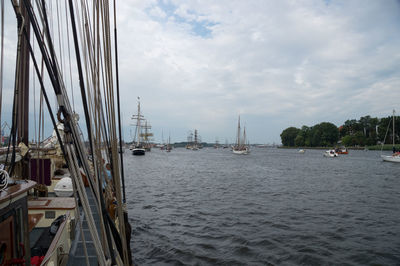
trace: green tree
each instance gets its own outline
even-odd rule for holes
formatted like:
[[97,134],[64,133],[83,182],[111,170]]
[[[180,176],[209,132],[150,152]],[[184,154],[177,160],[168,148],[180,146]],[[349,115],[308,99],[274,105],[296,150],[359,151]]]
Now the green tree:
[[344,145],[348,147],[356,145],[353,143],[355,143],[354,136],[350,135],[347,135],[343,137],[342,138],[341,140],[343,144]]
[[328,122],[323,122],[321,123],[316,125],[312,127],[311,132],[311,145],[314,146],[331,146],[337,142],[339,138],[339,131],[337,127],[333,124]]
[[295,141],[295,146],[300,147],[300,146],[304,146],[305,142],[304,143],[304,138],[301,134],[301,132],[296,136]]
[[295,146],[295,139],[300,131],[300,129],[294,127],[290,127],[286,129],[282,131],[282,132],[280,135],[282,143],[285,146]]

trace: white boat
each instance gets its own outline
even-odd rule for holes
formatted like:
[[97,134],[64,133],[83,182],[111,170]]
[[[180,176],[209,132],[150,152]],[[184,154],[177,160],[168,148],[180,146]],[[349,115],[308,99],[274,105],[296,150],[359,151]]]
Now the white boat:
[[338,157],[338,153],[334,150],[329,150],[325,151],[323,155],[326,157],[331,158]]
[[250,153],[250,150],[249,145],[246,144],[246,134],[245,127],[243,131],[243,136],[241,136],[240,123],[240,115],[238,121],[238,125],[237,134],[236,143],[232,148],[233,153],[235,154],[242,155],[246,155]]
[[400,153],[396,153],[392,155],[381,155],[381,157],[383,160],[384,161],[391,162],[395,162],[399,163],[400,161]]
[[305,150],[304,149],[300,149],[298,152],[298,153],[303,154],[305,153]]
[[381,155],[382,160],[388,162],[393,162],[400,163],[400,152],[396,152],[395,147],[395,110],[393,110],[393,130],[392,128],[393,135],[392,133],[393,139],[393,154],[391,155]]
[[54,188],[54,191],[57,197],[69,197],[73,196],[73,190],[72,179],[69,177],[63,177],[62,179],[58,181]]
[[241,155],[245,155],[249,154],[249,150],[246,149],[248,148],[241,150],[237,150],[233,149],[233,153],[236,154]]

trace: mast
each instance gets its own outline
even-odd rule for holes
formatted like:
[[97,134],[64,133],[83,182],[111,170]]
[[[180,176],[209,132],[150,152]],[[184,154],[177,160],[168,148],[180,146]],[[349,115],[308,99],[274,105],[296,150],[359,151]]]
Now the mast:
[[21,5],[21,14],[24,19],[22,27],[24,27],[26,32],[26,38],[21,39],[20,61],[18,64],[18,73],[19,71],[17,91],[19,91],[18,104],[19,108],[18,117],[18,143],[23,142],[28,147],[29,135],[29,60],[29,52],[28,43],[30,40],[30,24],[29,17],[25,5]]
[[239,148],[240,144],[240,116],[239,114],[238,122],[237,137],[237,145]]
[[393,110],[393,149],[395,146],[395,110]]
[[137,138],[137,142],[136,145],[139,146],[140,144],[141,125],[140,120],[141,120],[140,107],[140,97],[138,97],[138,105],[137,122],[137,126],[136,130],[137,130],[136,134]]
[[243,147],[246,145],[246,131],[244,126],[243,137],[243,145],[242,143]]

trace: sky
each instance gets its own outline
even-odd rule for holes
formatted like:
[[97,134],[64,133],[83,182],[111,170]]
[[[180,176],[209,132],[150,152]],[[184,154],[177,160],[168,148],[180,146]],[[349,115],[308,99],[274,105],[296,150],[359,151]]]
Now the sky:
[[349,119],[358,119],[363,116],[384,117],[391,115],[393,109],[400,110],[400,1],[358,1],[312,0],[302,1],[248,0],[244,1],[226,0],[146,0],[117,1],[118,40],[122,115],[124,130],[123,134],[126,141],[131,139],[133,130],[130,118],[137,110],[137,97],[140,97],[142,112],[152,126],[155,141],[166,140],[170,134],[172,142],[185,141],[189,131],[198,130],[204,142],[234,142],[238,117],[245,128],[250,143],[280,143],[280,133],[287,127],[311,126],[323,122],[331,122],[339,126]]
[[349,119],[357,119],[366,115],[381,117],[390,115],[393,109],[400,109],[400,1],[281,1],[254,0],[246,1],[224,1],[160,0],[156,1],[119,1],[118,6],[118,22],[123,112],[126,118],[135,112],[135,108],[127,108],[136,103],[136,97],[140,95],[142,111],[152,124],[156,139],[161,139],[161,130],[165,138],[169,133],[174,141],[184,141],[189,130],[198,129],[204,141],[233,141],[235,137],[238,115],[246,129],[249,140],[253,143],[280,143],[280,132],[290,126],[314,125],[321,122],[331,122],[339,126]]

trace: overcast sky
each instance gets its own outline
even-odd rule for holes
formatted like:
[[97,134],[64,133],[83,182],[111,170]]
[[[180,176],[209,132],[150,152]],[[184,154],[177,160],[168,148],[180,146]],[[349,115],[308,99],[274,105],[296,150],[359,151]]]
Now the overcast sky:
[[[321,122],[331,122],[339,126],[347,119],[357,119],[366,115],[381,117],[390,115],[394,108],[400,113],[400,1],[381,0],[369,1],[331,1],[219,0],[203,0],[199,1],[181,0],[126,0],[117,1],[121,96],[124,130],[124,137],[128,142],[131,137],[130,116],[136,112],[137,96],[141,98],[142,111],[153,127],[156,141],[161,141],[162,131],[165,140],[170,133],[172,141],[185,141],[189,130],[198,129],[203,141],[213,142],[217,139],[222,143],[234,141],[238,116],[246,127],[250,143],[280,143],[280,132],[290,126],[311,126]],[[6,89],[3,95],[3,114],[12,95],[12,91]],[[6,55],[5,63],[16,48],[12,40],[6,40],[5,46],[10,52]],[[5,74],[5,83],[13,78],[14,65],[10,64]],[[15,21],[15,16],[9,4],[9,19]],[[6,29],[6,35],[15,35],[15,29]]]
[[144,114],[152,124],[156,139],[160,139],[162,129],[166,138],[170,131],[173,141],[186,140],[187,131],[198,129],[203,140],[211,142],[218,138],[220,142],[233,141],[239,113],[251,143],[279,143],[282,130],[290,126],[312,125],[325,121],[332,122],[338,126],[346,120],[367,115],[380,117],[390,115],[393,108],[400,110],[400,5],[398,1],[259,1],[205,0],[199,1],[185,0],[159,1],[119,1],[119,12],[118,21],[123,111],[126,121],[135,110],[136,97],[140,96]]

